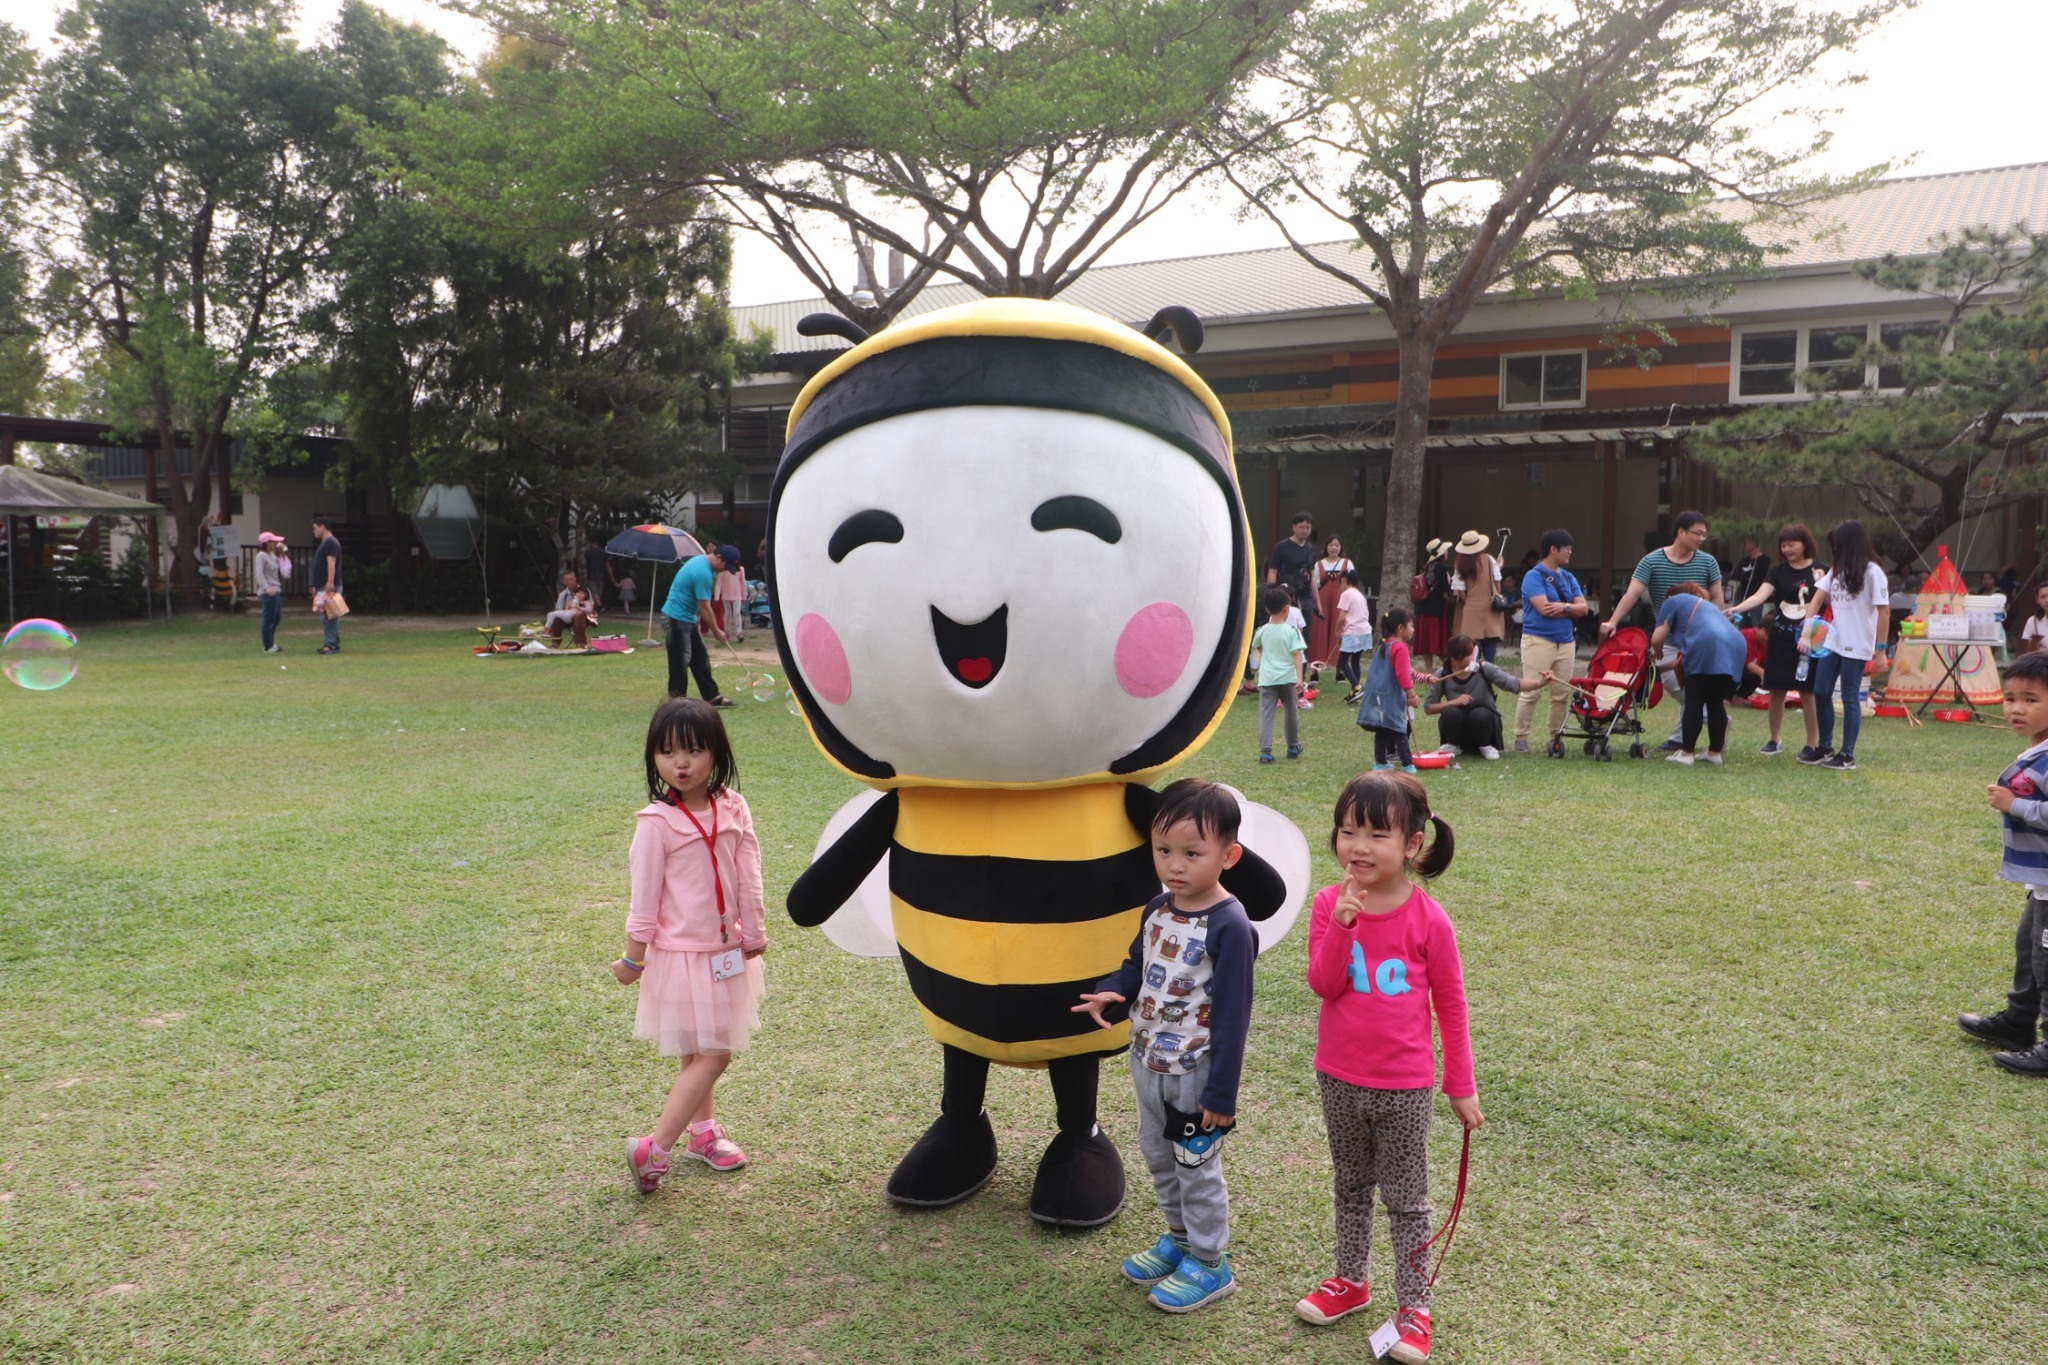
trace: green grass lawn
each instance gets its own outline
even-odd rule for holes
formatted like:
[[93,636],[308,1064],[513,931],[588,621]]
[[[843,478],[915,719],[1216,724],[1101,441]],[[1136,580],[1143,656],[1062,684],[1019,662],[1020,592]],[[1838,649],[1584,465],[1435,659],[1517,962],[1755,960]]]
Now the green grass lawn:
[[[0,1360],[749,1360],[1367,1360],[1367,1322],[1311,1330],[1289,1307],[1332,1268],[1329,1169],[1311,1070],[1316,1004],[1303,979],[1305,925],[1264,960],[1231,1169],[1238,1295],[1189,1319],[1166,1319],[1117,1278],[1117,1259],[1157,1234],[1126,1081],[1106,1069],[1104,1119],[1136,1177],[1124,1216],[1088,1236],[1043,1232],[1023,1211],[1053,1109],[1041,1074],[998,1070],[989,1102],[1005,1156],[992,1186],[956,1210],[908,1215],[883,1200],[888,1169],[935,1113],[939,1065],[894,962],[853,960],[778,911],[827,816],[857,789],[828,767],[781,704],[748,706],[731,717],[742,781],[766,845],[772,946],[765,1032],[718,1090],[722,1112],[753,1163],[725,1178],[693,1166],[643,1200],[622,1168],[623,1138],[649,1127],[674,1070],[630,1038],[631,998],[605,970],[619,946],[645,718],[665,680],[660,651],[600,660],[476,661],[468,629],[407,629],[351,618],[341,657],[316,658],[317,628],[299,617],[265,658],[252,619],[87,629],[78,680],[56,694],[0,690]],[[1440,1360],[2028,1361],[2048,1358],[2037,1283],[2048,1245],[2048,1085],[2003,1075],[1951,1019],[2002,1003],[2018,896],[1997,880],[1998,834],[1981,792],[2017,746],[1993,728],[1866,726],[1858,774],[1832,775],[1757,755],[1762,715],[1740,714],[1727,770],[1523,758],[1426,776],[1461,850],[1437,891],[1461,929],[1486,1125],[1476,1142],[1469,1207],[1437,1297]],[[1307,714],[1301,763],[1255,766],[1256,705],[1240,703],[1190,772],[1229,781],[1300,823],[1326,877],[1328,806],[1370,748],[1340,705]],[[1448,1209],[1458,1138],[1441,1102],[1434,1161],[1438,1215]],[[1373,1279],[1392,1290],[1383,1219]]]

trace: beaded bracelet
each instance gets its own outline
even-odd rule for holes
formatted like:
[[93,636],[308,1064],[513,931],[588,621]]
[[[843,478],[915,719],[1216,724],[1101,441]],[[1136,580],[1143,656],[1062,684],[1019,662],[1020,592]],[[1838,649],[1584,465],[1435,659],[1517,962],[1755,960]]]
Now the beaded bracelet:
[[622,956],[617,960],[622,964],[636,971],[644,971],[644,963],[633,962],[629,957]]

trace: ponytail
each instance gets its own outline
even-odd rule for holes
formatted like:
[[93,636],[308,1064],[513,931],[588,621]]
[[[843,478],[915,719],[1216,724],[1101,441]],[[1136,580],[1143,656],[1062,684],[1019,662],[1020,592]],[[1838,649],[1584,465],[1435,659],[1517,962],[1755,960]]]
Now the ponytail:
[[1427,818],[1434,831],[1434,837],[1417,860],[1412,865],[1411,871],[1425,879],[1433,879],[1447,870],[1451,863],[1455,852],[1455,841],[1452,826],[1439,815],[1432,812]]

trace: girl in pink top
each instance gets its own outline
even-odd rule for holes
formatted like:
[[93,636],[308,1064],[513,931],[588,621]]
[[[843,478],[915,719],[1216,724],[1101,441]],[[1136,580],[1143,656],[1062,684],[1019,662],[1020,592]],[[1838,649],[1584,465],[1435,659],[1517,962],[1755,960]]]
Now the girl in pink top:
[[670,1168],[670,1150],[688,1128],[686,1154],[724,1172],[746,1165],[746,1157],[713,1116],[712,1092],[716,1081],[757,1028],[765,986],[761,957],[767,947],[760,851],[747,803],[731,786],[737,767],[718,711],[701,700],[676,697],[664,701],[652,716],[644,757],[651,804],[639,811],[630,855],[631,892],[626,951],[612,966],[621,985],[641,985],[633,1036],[657,1043],[659,1055],[683,1057],[682,1067],[652,1134],[629,1140],[628,1163],[642,1193],[652,1193]]
[[1440,875],[1450,864],[1455,844],[1450,825],[1431,811],[1426,790],[1414,777],[1377,771],[1354,778],[1337,801],[1330,843],[1345,879],[1315,896],[1309,935],[1308,983],[1322,1001],[1315,1061],[1335,1171],[1337,1274],[1296,1305],[1297,1315],[1310,1323],[1330,1324],[1370,1303],[1367,1272],[1375,1184],[1388,1210],[1396,1259],[1397,1333],[1389,1358],[1411,1364],[1428,1360],[1431,1298],[1425,1262],[1430,1220],[1426,1156],[1437,1073],[1430,1026],[1433,1011],[1444,1051],[1443,1090],[1466,1130],[1481,1126],[1456,933],[1443,908],[1416,881]]

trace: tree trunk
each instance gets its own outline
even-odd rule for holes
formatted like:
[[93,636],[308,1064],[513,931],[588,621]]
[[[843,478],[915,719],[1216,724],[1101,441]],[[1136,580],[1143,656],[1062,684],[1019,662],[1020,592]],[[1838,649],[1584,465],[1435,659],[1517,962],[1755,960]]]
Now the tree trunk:
[[1406,586],[1419,564],[1417,552],[1428,428],[1430,383],[1436,348],[1435,340],[1403,335],[1399,342],[1399,375],[1380,576],[1381,605],[1406,605]]

